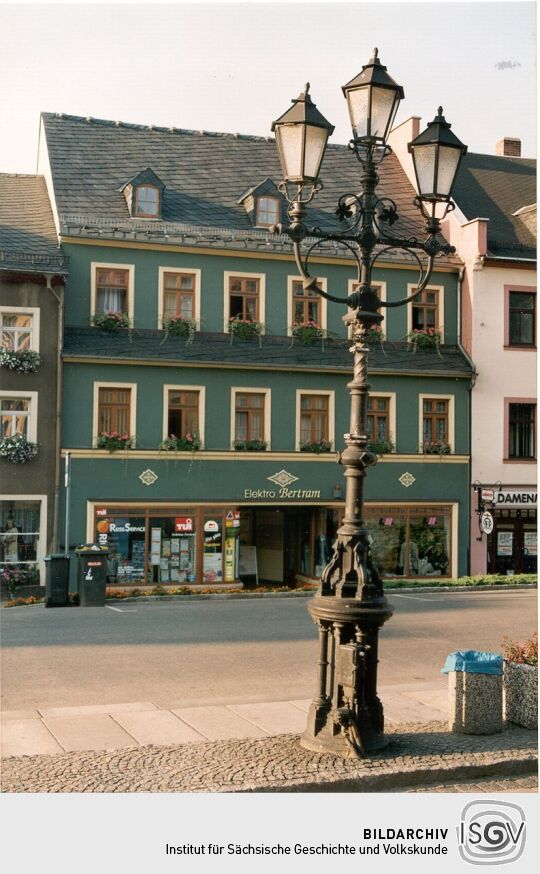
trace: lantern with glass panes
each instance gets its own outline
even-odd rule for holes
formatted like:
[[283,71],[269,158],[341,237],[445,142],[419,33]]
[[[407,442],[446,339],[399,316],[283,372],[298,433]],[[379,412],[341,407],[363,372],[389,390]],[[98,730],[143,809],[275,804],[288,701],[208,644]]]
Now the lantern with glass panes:
[[[381,308],[403,306],[420,295],[430,281],[436,256],[456,251],[440,235],[440,220],[450,208],[453,184],[467,147],[453,134],[440,109],[438,115],[410,145],[419,191],[413,202],[423,215],[425,236],[400,238],[391,231],[399,218],[394,199],[377,194],[379,164],[392,152],[387,140],[404,90],[389,76],[375,49],[368,65],[342,88],[347,101],[353,134],[349,147],[360,163],[359,190],[341,194],[335,211],[343,228],[325,230],[307,224],[308,206],[322,188],[319,176],[329,137],[334,129],[311,100],[308,84],[285,113],[272,124],[283,176],[280,188],[288,202],[289,224],[273,228],[290,239],[305,292],[314,291],[326,299],[346,305],[345,323],[352,329],[353,378],[349,385],[351,396],[350,429],[344,437],[346,447],[338,459],[345,468],[345,511],[330,558],[308,609],[318,627],[319,643],[317,694],[309,710],[307,727],[300,741],[307,749],[352,757],[368,756],[385,746],[383,708],[377,693],[378,631],[394,612],[384,595],[382,582],[371,557],[370,540],[363,519],[363,491],[366,472],[378,458],[370,449],[367,431],[367,365],[369,332],[382,322]],[[371,280],[375,263],[390,249],[407,250],[421,271],[414,294],[397,301],[381,301]],[[346,299],[324,291],[310,273],[309,262],[313,251],[329,244],[353,257],[357,268],[356,288]]]

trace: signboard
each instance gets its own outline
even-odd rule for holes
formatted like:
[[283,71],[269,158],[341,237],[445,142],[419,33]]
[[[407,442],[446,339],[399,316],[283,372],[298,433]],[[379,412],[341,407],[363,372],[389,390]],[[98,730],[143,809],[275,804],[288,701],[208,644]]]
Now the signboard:
[[194,531],[194,521],[193,517],[176,517],[175,520],[175,531],[178,533],[184,533],[182,532],[191,533]]
[[159,566],[161,561],[161,528],[151,528],[151,564]]
[[213,520],[207,520],[204,525],[204,532],[210,533],[211,532],[218,532],[219,530],[219,525],[217,521]]
[[494,496],[495,494],[493,489],[482,489],[481,492],[481,500],[484,501],[489,502],[493,502],[494,500]]
[[503,490],[496,493],[495,500],[496,507],[503,507],[517,505],[528,505],[536,507],[537,503],[537,494],[536,490],[527,488],[522,490]]
[[492,514],[488,511],[485,511],[481,516],[480,525],[482,532],[488,535],[492,533],[494,526],[494,522]]
[[238,577],[241,579],[252,578],[257,586],[258,582],[257,558],[256,547],[252,546],[240,545],[239,561],[238,566]]
[[98,508],[100,509],[96,509],[96,516],[106,516],[107,514],[107,509],[105,508]]
[[497,556],[512,556],[513,548],[513,532],[499,531],[497,537]]

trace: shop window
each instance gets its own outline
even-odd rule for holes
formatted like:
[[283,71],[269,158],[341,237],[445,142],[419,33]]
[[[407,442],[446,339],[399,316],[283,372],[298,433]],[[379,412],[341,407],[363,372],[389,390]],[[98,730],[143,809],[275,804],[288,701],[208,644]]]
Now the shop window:
[[114,265],[97,265],[93,264],[93,305],[92,314],[116,313],[130,315],[131,302],[132,270],[128,267],[121,267]]
[[233,318],[245,321],[254,322],[259,322],[260,302],[260,279],[237,276],[231,276],[229,278],[228,295],[229,293],[228,320]]
[[528,403],[509,403],[508,408],[508,421],[509,425],[508,444],[508,452],[509,458],[522,459],[532,459],[536,458],[535,431],[536,404]]
[[535,313],[536,295],[532,293],[514,291],[510,291],[508,295],[508,316],[509,334],[508,341],[510,346],[535,346]]
[[315,444],[324,441],[330,441],[330,436],[329,409],[330,399],[327,394],[300,394],[300,445]]
[[167,402],[167,436],[183,437],[200,435],[200,422],[199,418],[200,394],[199,390],[187,390],[180,388],[168,389]]
[[137,217],[148,218],[155,218],[159,216],[160,210],[160,191],[156,187],[146,185],[136,187],[135,192],[136,197],[135,214]]
[[236,391],[234,397],[234,442],[265,441],[266,437],[265,430],[265,409],[266,397],[264,392],[249,393]]
[[450,409],[450,399],[428,398],[423,397],[422,402],[422,451],[428,454],[432,453],[445,454],[450,452],[451,444],[449,415]]
[[149,517],[150,548],[149,563],[149,577],[151,582],[163,584],[192,583],[196,581],[196,514],[189,510],[178,510],[177,516]]
[[199,315],[199,305],[200,271],[171,271],[160,268],[160,310],[162,322],[175,318],[181,317],[185,319],[198,321]]
[[30,570],[38,563],[40,556],[40,525],[41,501],[5,500],[0,502],[0,564],[11,565],[19,565]]
[[11,351],[39,351],[39,310],[35,308],[30,310],[24,310],[18,307],[10,308],[0,308],[0,324],[1,348]]
[[223,522],[221,514],[205,513],[203,529],[204,534],[203,543],[203,583],[218,583],[223,582]]
[[387,507],[367,507],[366,512],[366,525],[368,529],[371,548],[372,558],[382,577],[400,576],[404,577],[449,576],[451,572],[450,565],[451,546],[450,531],[451,513],[448,507],[423,507],[419,508]]
[[133,436],[131,432],[131,388],[100,386],[98,392],[98,434],[110,434],[115,433],[121,435]]
[[280,203],[277,197],[262,196],[257,198],[256,225],[260,227],[271,227],[280,221]]
[[390,451],[392,438],[390,431],[390,397],[373,395],[369,395],[367,402],[367,435],[369,443],[374,446],[381,447],[386,447],[386,451]]

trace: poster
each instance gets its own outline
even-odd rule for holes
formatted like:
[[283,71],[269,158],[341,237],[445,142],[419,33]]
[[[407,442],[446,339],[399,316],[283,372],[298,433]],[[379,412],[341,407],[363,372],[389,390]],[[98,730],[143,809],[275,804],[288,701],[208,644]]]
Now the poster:
[[497,535],[497,556],[511,556],[513,551],[513,532],[507,532],[499,531]]
[[524,546],[525,554],[529,556],[537,556],[537,532],[524,532]]

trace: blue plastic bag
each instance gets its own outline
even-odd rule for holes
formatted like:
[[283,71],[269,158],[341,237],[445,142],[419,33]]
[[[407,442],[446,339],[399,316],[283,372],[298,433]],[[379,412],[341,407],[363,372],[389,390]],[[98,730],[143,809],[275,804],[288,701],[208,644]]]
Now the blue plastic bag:
[[442,673],[458,672],[477,673],[499,675],[503,674],[503,659],[502,655],[494,653],[470,650],[468,651],[458,651],[448,655],[444,666],[441,670]]

